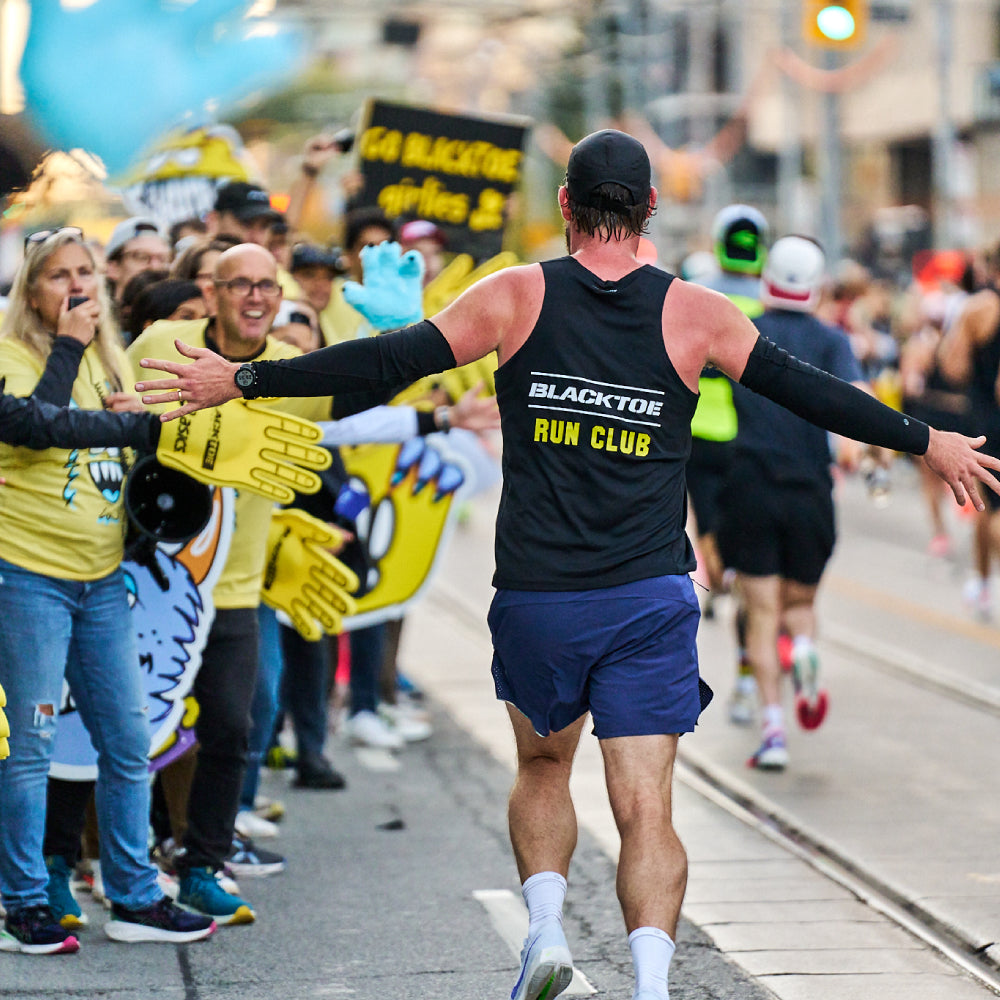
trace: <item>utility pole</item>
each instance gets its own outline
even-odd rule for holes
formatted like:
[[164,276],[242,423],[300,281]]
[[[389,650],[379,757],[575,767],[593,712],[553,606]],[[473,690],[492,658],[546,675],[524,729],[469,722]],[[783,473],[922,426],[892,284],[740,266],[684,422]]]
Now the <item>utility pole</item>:
[[953,53],[953,9],[952,0],[936,0],[935,5],[937,48],[937,68],[939,99],[939,113],[933,137],[933,156],[932,160],[933,190],[935,204],[933,213],[934,245],[939,248],[951,247],[955,238],[953,193],[954,187],[953,164],[956,135],[951,104]]
[[[841,258],[843,242],[841,220],[842,159],[839,94],[833,90],[822,93],[822,115],[819,141],[821,184],[820,226],[821,240],[830,264],[834,264]],[[827,49],[824,53],[824,69],[831,70],[838,68],[839,62],[836,52]]]
[[[778,200],[780,227],[787,231],[798,231],[804,227],[798,216],[798,196],[801,184],[802,144],[799,123],[799,92],[795,83],[783,74],[781,81],[782,101],[784,125],[778,165]],[[800,0],[782,0],[781,11],[781,43],[787,49],[794,49],[794,39],[798,37]]]

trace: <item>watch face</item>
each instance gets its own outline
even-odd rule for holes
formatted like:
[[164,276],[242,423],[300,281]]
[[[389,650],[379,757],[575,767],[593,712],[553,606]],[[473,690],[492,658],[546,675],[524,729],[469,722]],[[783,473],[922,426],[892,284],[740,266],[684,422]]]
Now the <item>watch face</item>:
[[236,384],[241,388],[246,388],[252,386],[255,380],[253,370],[248,366],[243,366],[236,371],[235,378]]

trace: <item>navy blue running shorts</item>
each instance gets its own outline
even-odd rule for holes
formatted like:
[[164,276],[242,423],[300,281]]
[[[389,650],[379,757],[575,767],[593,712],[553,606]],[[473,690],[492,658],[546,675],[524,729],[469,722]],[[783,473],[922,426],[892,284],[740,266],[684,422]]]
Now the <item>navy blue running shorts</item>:
[[590,711],[597,738],[692,732],[701,712],[711,699],[711,691],[699,677],[696,638],[700,611],[691,580],[686,574],[646,579],[610,588],[567,592],[497,591],[488,616],[494,646],[493,673],[497,698],[512,704],[531,721],[536,732],[543,737],[562,729]]

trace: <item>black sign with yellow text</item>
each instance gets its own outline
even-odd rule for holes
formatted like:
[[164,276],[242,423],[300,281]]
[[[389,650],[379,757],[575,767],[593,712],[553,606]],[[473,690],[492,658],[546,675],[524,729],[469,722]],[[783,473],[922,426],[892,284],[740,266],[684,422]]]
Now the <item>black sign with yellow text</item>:
[[448,252],[468,253],[478,261],[501,252],[509,197],[520,183],[527,123],[524,119],[489,119],[455,115],[373,100],[366,109],[365,124],[358,141],[359,168],[365,183],[358,204],[379,205],[390,218],[429,220],[441,228],[448,238]]

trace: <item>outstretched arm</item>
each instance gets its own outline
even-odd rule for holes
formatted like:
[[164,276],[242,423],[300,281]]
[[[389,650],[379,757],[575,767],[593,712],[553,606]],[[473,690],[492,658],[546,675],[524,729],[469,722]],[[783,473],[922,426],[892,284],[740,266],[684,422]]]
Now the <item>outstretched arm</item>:
[[949,485],[958,503],[963,504],[968,494],[979,511],[985,507],[979,492],[981,482],[1000,495],[1000,484],[993,472],[1000,471],[1000,460],[977,451],[986,441],[985,437],[969,438],[959,434],[939,431],[907,415],[893,410],[859,388],[800,361],[764,338],[758,338],[739,377],[741,383],[820,427],[854,440],[923,457],[929,468]]
[[99,410],[94,411],[57,407],[33,398],[21,398],[5,394],[0,397],[0,440],[8,444],[36,449],[58,448],[131,447],[141,450],[155,450],[161,429],[154,415],[145,413],[117,413]]

